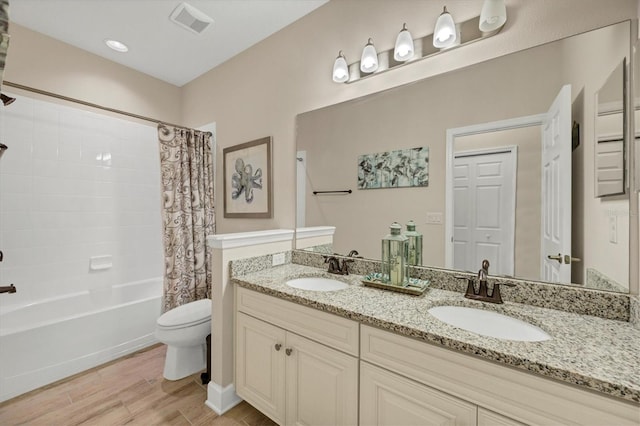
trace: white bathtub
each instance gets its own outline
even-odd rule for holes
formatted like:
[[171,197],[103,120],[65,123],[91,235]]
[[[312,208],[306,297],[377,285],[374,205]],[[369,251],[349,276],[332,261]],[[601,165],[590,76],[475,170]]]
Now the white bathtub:
[[162,278],[158,278],[113,286],[100,291],[79,293],[65,297],[36,303],[7,312],[0,312],[0,402],[146,347],[158,342],[154,336],[156,321],[161,312]]

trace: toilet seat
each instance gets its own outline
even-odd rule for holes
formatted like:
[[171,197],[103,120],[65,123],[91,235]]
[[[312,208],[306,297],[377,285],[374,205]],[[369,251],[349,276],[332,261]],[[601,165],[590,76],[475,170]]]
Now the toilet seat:
[[157,327],[164,329],[176,329],[189,327],[198,325],[211,320],[211,307],[212,303],[210,299],[204,299],[188,303],[173,309],[161,315],[157,321]]

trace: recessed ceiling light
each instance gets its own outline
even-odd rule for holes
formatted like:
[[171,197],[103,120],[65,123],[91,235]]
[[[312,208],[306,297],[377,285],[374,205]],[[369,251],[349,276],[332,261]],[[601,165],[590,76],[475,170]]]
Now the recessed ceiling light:
[[126,52],[130,49],[125,44],[116,40],[108,39],[106,41],[105,39],[105,44],[110,48],[116,51],[121,52]]

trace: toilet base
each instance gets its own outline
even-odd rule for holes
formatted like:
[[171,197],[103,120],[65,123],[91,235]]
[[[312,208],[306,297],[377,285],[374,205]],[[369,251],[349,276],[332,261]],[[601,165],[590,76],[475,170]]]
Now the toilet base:
[[206,345],[200,345],[185,347],[179,347],[168,345],[166,355],[163,375],[166,380],[178,380],[198,372],[206,368],[206,358],[205,360]]

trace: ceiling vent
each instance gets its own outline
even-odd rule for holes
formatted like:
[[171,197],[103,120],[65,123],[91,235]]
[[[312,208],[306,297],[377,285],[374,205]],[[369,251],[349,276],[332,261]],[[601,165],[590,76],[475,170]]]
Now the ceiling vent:
[[208,16],[204,13],[190,5],[186,3],[181,3],[172,13],[170,16],[170,20],[182,27],[197,34],[201,34],[205,30],[214,22],[213,19]]

